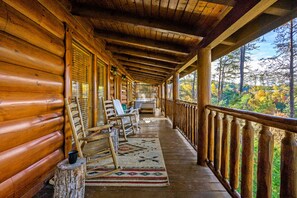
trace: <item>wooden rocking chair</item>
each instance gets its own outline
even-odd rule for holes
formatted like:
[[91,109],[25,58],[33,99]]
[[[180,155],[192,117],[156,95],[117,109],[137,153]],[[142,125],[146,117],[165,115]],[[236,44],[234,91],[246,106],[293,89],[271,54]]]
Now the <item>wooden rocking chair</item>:
[[119,115],[117,114],[112,100],[108,100],[104,101],[104,98],[102,98],[105,115],[105,118],[108,124],[114,124],[119,126],[120,132],[121,133],[122,133],[125,140],[126,141],[128,141],[126,137],[132,133],[134,134],[135,132],[133,123],[132,118],[136,114],[127,114]]
[[139,109],[133,109],[135,108],[127,109],[125,112],[124,110],[120,101],[121,100],[115,99],[113,100],[114,108],[115,106],[117,116],[122,115],[134,114],[134,116],[131,116],[133,124],[133,125],[137,130],[140,129],[139,123],[140,121]]
[[[118,171],[119,169],[116,155],[114,149],[113,143],[111,137],[109,133],[99,133],[103,130],[108,130],[113,125],[107,125],[96,127],[90,128],[85,130],[83,123],[82,116],[80,109],[78,98],[75,98],[75,101],[70,104],[66,98],[65,103],[68,115],[72,130],[73,137],[80,157],[87,159],[87,164],[86,179],[101,177]],[[108,171],[102,172],[102,168],[108,166]],[[110,165],[114,165],[113,166],[110,171]]]

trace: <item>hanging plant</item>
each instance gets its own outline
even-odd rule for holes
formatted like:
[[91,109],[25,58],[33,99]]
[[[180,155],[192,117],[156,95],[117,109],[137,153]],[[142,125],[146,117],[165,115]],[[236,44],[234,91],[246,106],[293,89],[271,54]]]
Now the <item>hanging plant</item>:
[[122,74],[122,80],[126,80],[126,75]]

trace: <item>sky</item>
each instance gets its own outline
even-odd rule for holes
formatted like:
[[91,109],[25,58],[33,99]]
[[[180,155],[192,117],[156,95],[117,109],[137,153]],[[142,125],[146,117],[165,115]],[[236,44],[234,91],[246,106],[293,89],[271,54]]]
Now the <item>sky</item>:
[[[266,58],[274,56],[276,54],[276,50],[274,48],[273,42],[274,42],[276,35],[277,34],[273,31],[271,31],[261,36],[261,41],[263,42],[258,42],[258,44],[259,48],[252,51],[250,56],[252,61],[250,61],[251,68],[254,69],[261,68],[259,59],[260,60],[262,58]],[[215,70],[218,64],[218,58],[216,61],[212,62],[212,74],[216,74]],[[239,77],[238,79],[234,79],[235,82],[239,83]]]

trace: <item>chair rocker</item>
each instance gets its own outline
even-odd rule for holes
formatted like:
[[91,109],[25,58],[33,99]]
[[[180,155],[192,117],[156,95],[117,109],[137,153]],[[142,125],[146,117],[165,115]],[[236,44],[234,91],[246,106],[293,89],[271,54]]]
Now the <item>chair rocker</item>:
[[115,107],[112,100],[106,100],[102,99],[103,103],[104,110],[105,114],[105,118],[108,124],[114,124],[118,126],[119,126],[120,135],[122,132],[125,141],[128,141],[127,136],[131,134],[132,133],[134,134],[135,132],[133,123],[132,118],[136,114],[128,114],[118,115],[116,112]]
[[120,101],[121,100],[115,99],[113,100],[114,108],[115,106],[117,116],[132,114],[134,114],[134,116],[131,116],[133,124],[133,125],[136,129],[136,130],[140,129],[139,122],[140,120],[139,109],[132,109],[134,108],[128,109],[125,111],[124,110]]
[[[96,127],[90,128],[85,130],[83,123],[82,116],[80,109],[78,98],[74,98],[76,100],[69,104],[68,100],[65,98],[65,103],[69,119],[71,126],[73,137],[78,151],[79,157],[86,158],[87,164],[86,177],[87,179],[96,178],[108,175],[118,171],[119,168],[116,155],[114,149],[113,143],[111,137],[109,133],[99,133],[103,130],[108,130],[113,125],[107,125]],[[106,168],[109,170],[103,172],[101,168]]]

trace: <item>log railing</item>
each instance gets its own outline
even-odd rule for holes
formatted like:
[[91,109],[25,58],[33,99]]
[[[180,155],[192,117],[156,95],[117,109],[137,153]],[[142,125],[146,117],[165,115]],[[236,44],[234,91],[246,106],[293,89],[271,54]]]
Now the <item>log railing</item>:
[[191,144],[196,150],[197,148],[198,121],[197,117],[198,115],[197,108],[197,104],[195,103],[191,103],[183,101],[178,101],[177,104],[177,108],[176,125],[177,127]]
[[172,100],[168,100],[167,98],[166,103],[166,116],[171,120],[173,120],[173,101]]
[[[283,133],[284,135],[280,143],[281,153],[281,167],[279,171],[281,175],[279,191],[281,197],[297,197],[297,144],[296,140],[297,126],[297,119],[284,118],[263,114],[208,105],[205,110],[204,125],[208,135],[208,141],[204,145],[208,151],[207,162],[209,166],[221,182],[233,197],[253,197],[253,187],[257,197],[272,197],[272,176],[273,162],[274,146],[274,134]],[[255,126],[260,126],[260,132],[256,135]],[[183,127],[189,125],[189,123],[185,124],[186,121],[182,120],[180,122]],[[258,151],[254,152],[255,148],[254,143],[258,145]],[[254,175],[254,167],[257,167],[257,173]],[[179,106],[187,106],[187,104],[180,103]],[[275,128],[280,130],[272,133]],[[252,186],[255,179],[256,186]],[[181,128],[184,131],[188,129]],[[258,154],[258,158],[254,157]]]

